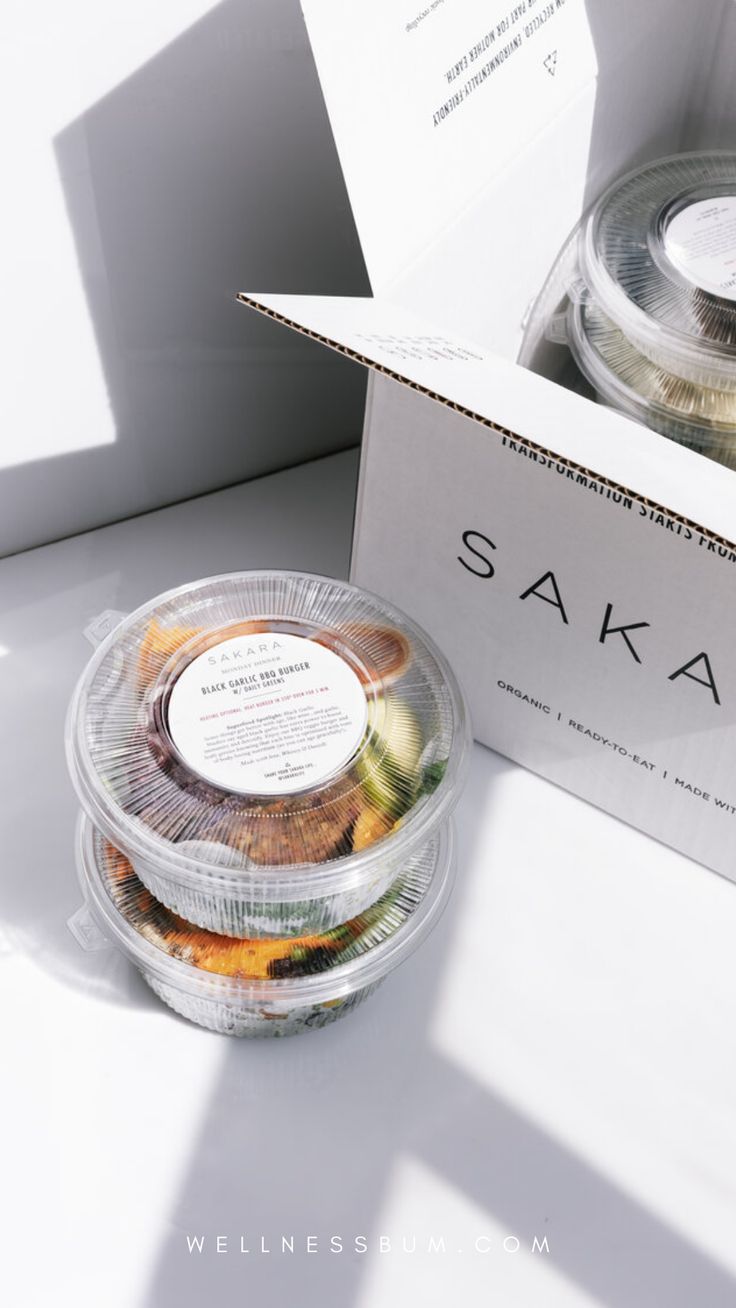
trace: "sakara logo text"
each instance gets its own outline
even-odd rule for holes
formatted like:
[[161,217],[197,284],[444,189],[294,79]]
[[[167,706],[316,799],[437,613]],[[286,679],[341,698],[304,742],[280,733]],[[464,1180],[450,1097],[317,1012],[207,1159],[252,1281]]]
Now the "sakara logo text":
[[[633,661],[639,665],[645,662],[644,647],[640,634],[652,624],[642,619],[622,622],[620,613],[615,613],[613,602],[604,602],[599,624],[596,628],[598,643],[604,644],[613,639],[621,640]],[[493,559],[497,547],[488,536],[477,530],[465,530],[462,535],[463,552],[456,557],[466,571],[485,582],[492,580],[496,575]],[[716,705],[721,706],[721,697],[714,673],[713,663],[707,651],[699,650],[675,666],[666,678],[672,683],[681,684],[681,679],[696,683],[710,696]],[[567,626],[570,622],[564,596],[564,585],[551,569],[530,581],[518,595],[519,601],[539,600],[556,612],[556,620]]]

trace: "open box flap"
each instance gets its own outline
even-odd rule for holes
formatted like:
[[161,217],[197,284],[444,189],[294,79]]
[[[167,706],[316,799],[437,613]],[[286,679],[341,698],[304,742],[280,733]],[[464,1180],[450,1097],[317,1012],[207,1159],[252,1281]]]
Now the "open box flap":
[[380,295],[474,202],[474,198],[583,87],[596,79],[597,61],[586,0],[411,0],[301,0],[304,15],[373,290]]
[[406,310],[380,299],[369,298],[268,295],[242,292],[237,298],[243,303],[408,386],[420,390],[438,402],[461,411],[501,435],[511,436],[523,445],[575,465],[581,472],[601,479],[635,499],[645,502],[728,544],[736,540],[736,485],[733,472],[623,417],[495,355],[472,342],[451,335]]

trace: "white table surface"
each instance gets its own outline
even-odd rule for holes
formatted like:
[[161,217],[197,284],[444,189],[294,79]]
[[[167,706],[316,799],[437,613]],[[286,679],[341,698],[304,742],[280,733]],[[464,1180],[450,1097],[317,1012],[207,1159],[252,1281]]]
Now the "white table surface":
[[[170,1308],[214,1304],[388,1308],[458,1302],[503,1308],[720,1308],[736,1301],[736,887],[478,746],[459,814],[459,876],[453,902],[433,937],[367,1004],[343,1022],[289,1041],[235,1041],[203,1031],[172,1015],[116,953],[83,954],[64,924],[79,902],[72,850],[76,803],[64,769],[63,728],[66,702],[89,651],[81,630],[103,608],[130,609],[161,590],[197,577],[247,567],[294,567],[341,576],[347,573],[356,459],[348,453],[0,561],[2,899],[0,905],[1,1138],[0,1277],[7,1308]],[[188,1253],[187,1236],[205,1236],[203,1253]],[[282,1235],[294,1239],[294,1253],[280,1252]],[[342,1236],[343,1253],[330,1251],[330,1236]]]

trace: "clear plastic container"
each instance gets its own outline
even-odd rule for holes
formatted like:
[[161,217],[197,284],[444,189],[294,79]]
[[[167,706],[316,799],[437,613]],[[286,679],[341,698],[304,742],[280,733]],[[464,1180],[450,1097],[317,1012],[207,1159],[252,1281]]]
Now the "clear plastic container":
[[285,1036],[325,1025],[355,1008],[420,944],[439,919],[451,891],[453,875],[453,837],[449,822],[406,862],[402,872],[379,901],[355,919],[320,935],[297,939],[237,940],[207,932],[186,922],[155,900],[136,875],[129,861],[81,815],[77,835],[78,870],[85,904],[69,922],[70,929],[85,950],[116,946],[134,964],[157,995],[179,1014],[214,1031],[239,1036]]
[[581,226],[578,244],[578,274],[592,299],[638,351],[667,372],[708,389],[736,391],[736,151],[713,151],[681,154],[655,160],[616,180],[592,207]]
[[81,677],[70,706],[67,728],[68,766],[82,805],[100,831],[127,856],[150,893],[186,920],[220,934],[241,937],[304,935],[324,931],[354,917],[381,897],[415,853],[428,842],[456,803],[468,758],[469,728],[461,691],[444,657],[412,621],[379,598],[332,579],[300,573],[250,572],[202,580],[157,597],[120,622],[102,642]]
[[566,317],[566,336],[573,356],[582,374],[592,386],[601,402],[622,412],[663,435],[728,466],[736,468],[736,393],[708,389],[667,372],[640,353],[594,303],[570,303]]

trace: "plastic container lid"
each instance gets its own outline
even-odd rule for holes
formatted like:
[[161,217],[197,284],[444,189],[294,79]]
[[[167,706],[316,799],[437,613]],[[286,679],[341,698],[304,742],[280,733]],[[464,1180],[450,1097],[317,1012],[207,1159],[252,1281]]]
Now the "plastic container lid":
[[730,466],[736,465],[736,393],[717,391],[699,386],[665,371],[635,349],[619,329],[592,303],[572,303],[567,312],[567,335],[571,351],[579,368],[603,401],[654,430]]
[[580,273],[593,299],[639,351],[671,373],[714,389],[736,389],[736,151],[716,151],[669,156],[640,167],[615,182],[598,200],[582,224],[579,245]]
[[125,618],[100,646],[81,677],[70,707],[67,732],[69,769],[84,808],[104,834],[129,857],[141,879],[158,898],[192,922],[233,936],[292,934],[338,924],[377,898],[413,851],[427,841],[455,804],[468,753],[468,727],[462,697],[452,672],[429,638],[391,605],[350,585],[304,573],[250,572],[202,580],[161,595]]
[[[450,894],[454,870],[452,831],[447,823],[410,861],[389,891],[357,918],[316,937],[238,940],[201,930],[178,917],[151,896],[125,857],[82,815],[78,826],[77,849],[80,882],[90,920],[71,919],[70,926],[85,947],[99,948],[104,942],[116,945],[138,968],[161,997],[183,1015],[212,1028],[238,1034],[284,1034],[325,1022],[370,990],[418,946],[438,920]],[[102,933],[98,941],[91,938],[95,929]]]

